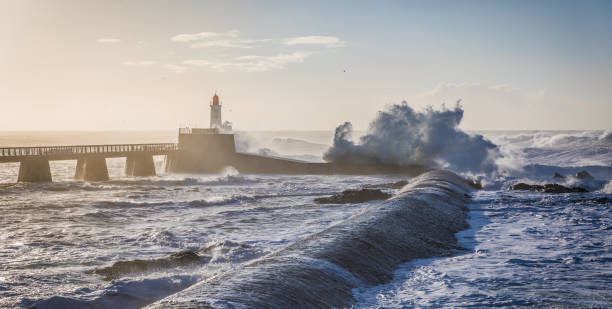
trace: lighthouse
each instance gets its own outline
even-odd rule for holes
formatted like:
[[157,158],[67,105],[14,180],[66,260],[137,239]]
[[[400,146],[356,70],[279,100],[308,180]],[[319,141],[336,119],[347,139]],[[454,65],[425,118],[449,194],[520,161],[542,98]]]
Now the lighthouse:
[[210,128],[221,129],[222,127],[221,104],[218,95],[215,93],[212,99],[212,101],[210,105]]

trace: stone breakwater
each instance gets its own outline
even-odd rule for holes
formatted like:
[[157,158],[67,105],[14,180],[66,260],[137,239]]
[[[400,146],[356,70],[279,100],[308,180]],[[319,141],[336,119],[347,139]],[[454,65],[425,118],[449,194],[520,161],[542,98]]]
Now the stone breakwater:
[[389,281],[398,265],[414,259],[453,255],[459,248],[454,234],[467,227],[465,203],[472,188],[466,180],[450,172],[437,170],[425,173],[409,182],[397,196],[369,207],[348,219],[298,241],[284,248],[256,260],[241,265],[229,272],[209,278],[186,289],[150,305],[150,308],[199,308],[203,307],[230,308],[254,307],[259,308],[316,308],[347,307],[354,303],[353,289],[382,284]]

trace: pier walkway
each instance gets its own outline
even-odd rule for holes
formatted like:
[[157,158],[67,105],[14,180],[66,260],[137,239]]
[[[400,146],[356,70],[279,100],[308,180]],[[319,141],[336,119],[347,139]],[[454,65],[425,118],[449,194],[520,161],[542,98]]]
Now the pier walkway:
[[153,160],[153,155],[168,155],[178,151],[178,144],[172,143],[157,143],[155,144],[130,144],[96,145],[53,146],[31,147],[0,147],[0,163],[15,162],[20,162],[18,181],[36,182],[52,180],[49,164],[51,160],[78,160],[74,178],[91,181],[97,181],[108,180],[108,173],[105,158],[127,157],[125,172],[129,176],[152,176],[156,175]]

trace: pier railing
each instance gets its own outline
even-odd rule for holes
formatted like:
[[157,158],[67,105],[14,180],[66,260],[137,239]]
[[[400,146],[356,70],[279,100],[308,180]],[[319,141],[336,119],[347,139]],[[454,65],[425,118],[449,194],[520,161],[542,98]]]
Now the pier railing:
[[103,145],[86,145],[64,146],[52,146],[30,147],[6,147],[0,148],[0,157],[42,156],[64,156],[88,154],[103,154],[124,153],[137,152],[160,153],[165,153],[178,150],[178,144],[172,143],[158,143],[156,144],[125,144]]
[[182,134],[219,134],[220,132],[218,128],[194,128],[187,127],[183,128],[179,128],[179,135]]

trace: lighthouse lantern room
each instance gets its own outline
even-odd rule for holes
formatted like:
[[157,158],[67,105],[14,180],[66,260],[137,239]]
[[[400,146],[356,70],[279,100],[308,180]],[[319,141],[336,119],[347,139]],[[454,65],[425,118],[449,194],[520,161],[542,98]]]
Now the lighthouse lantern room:
[[222,128],[221,103],[219,99],[219,96],[215,93],[212,99],[212,101],[210,105],[210,128],[213,128],[218,129]]

